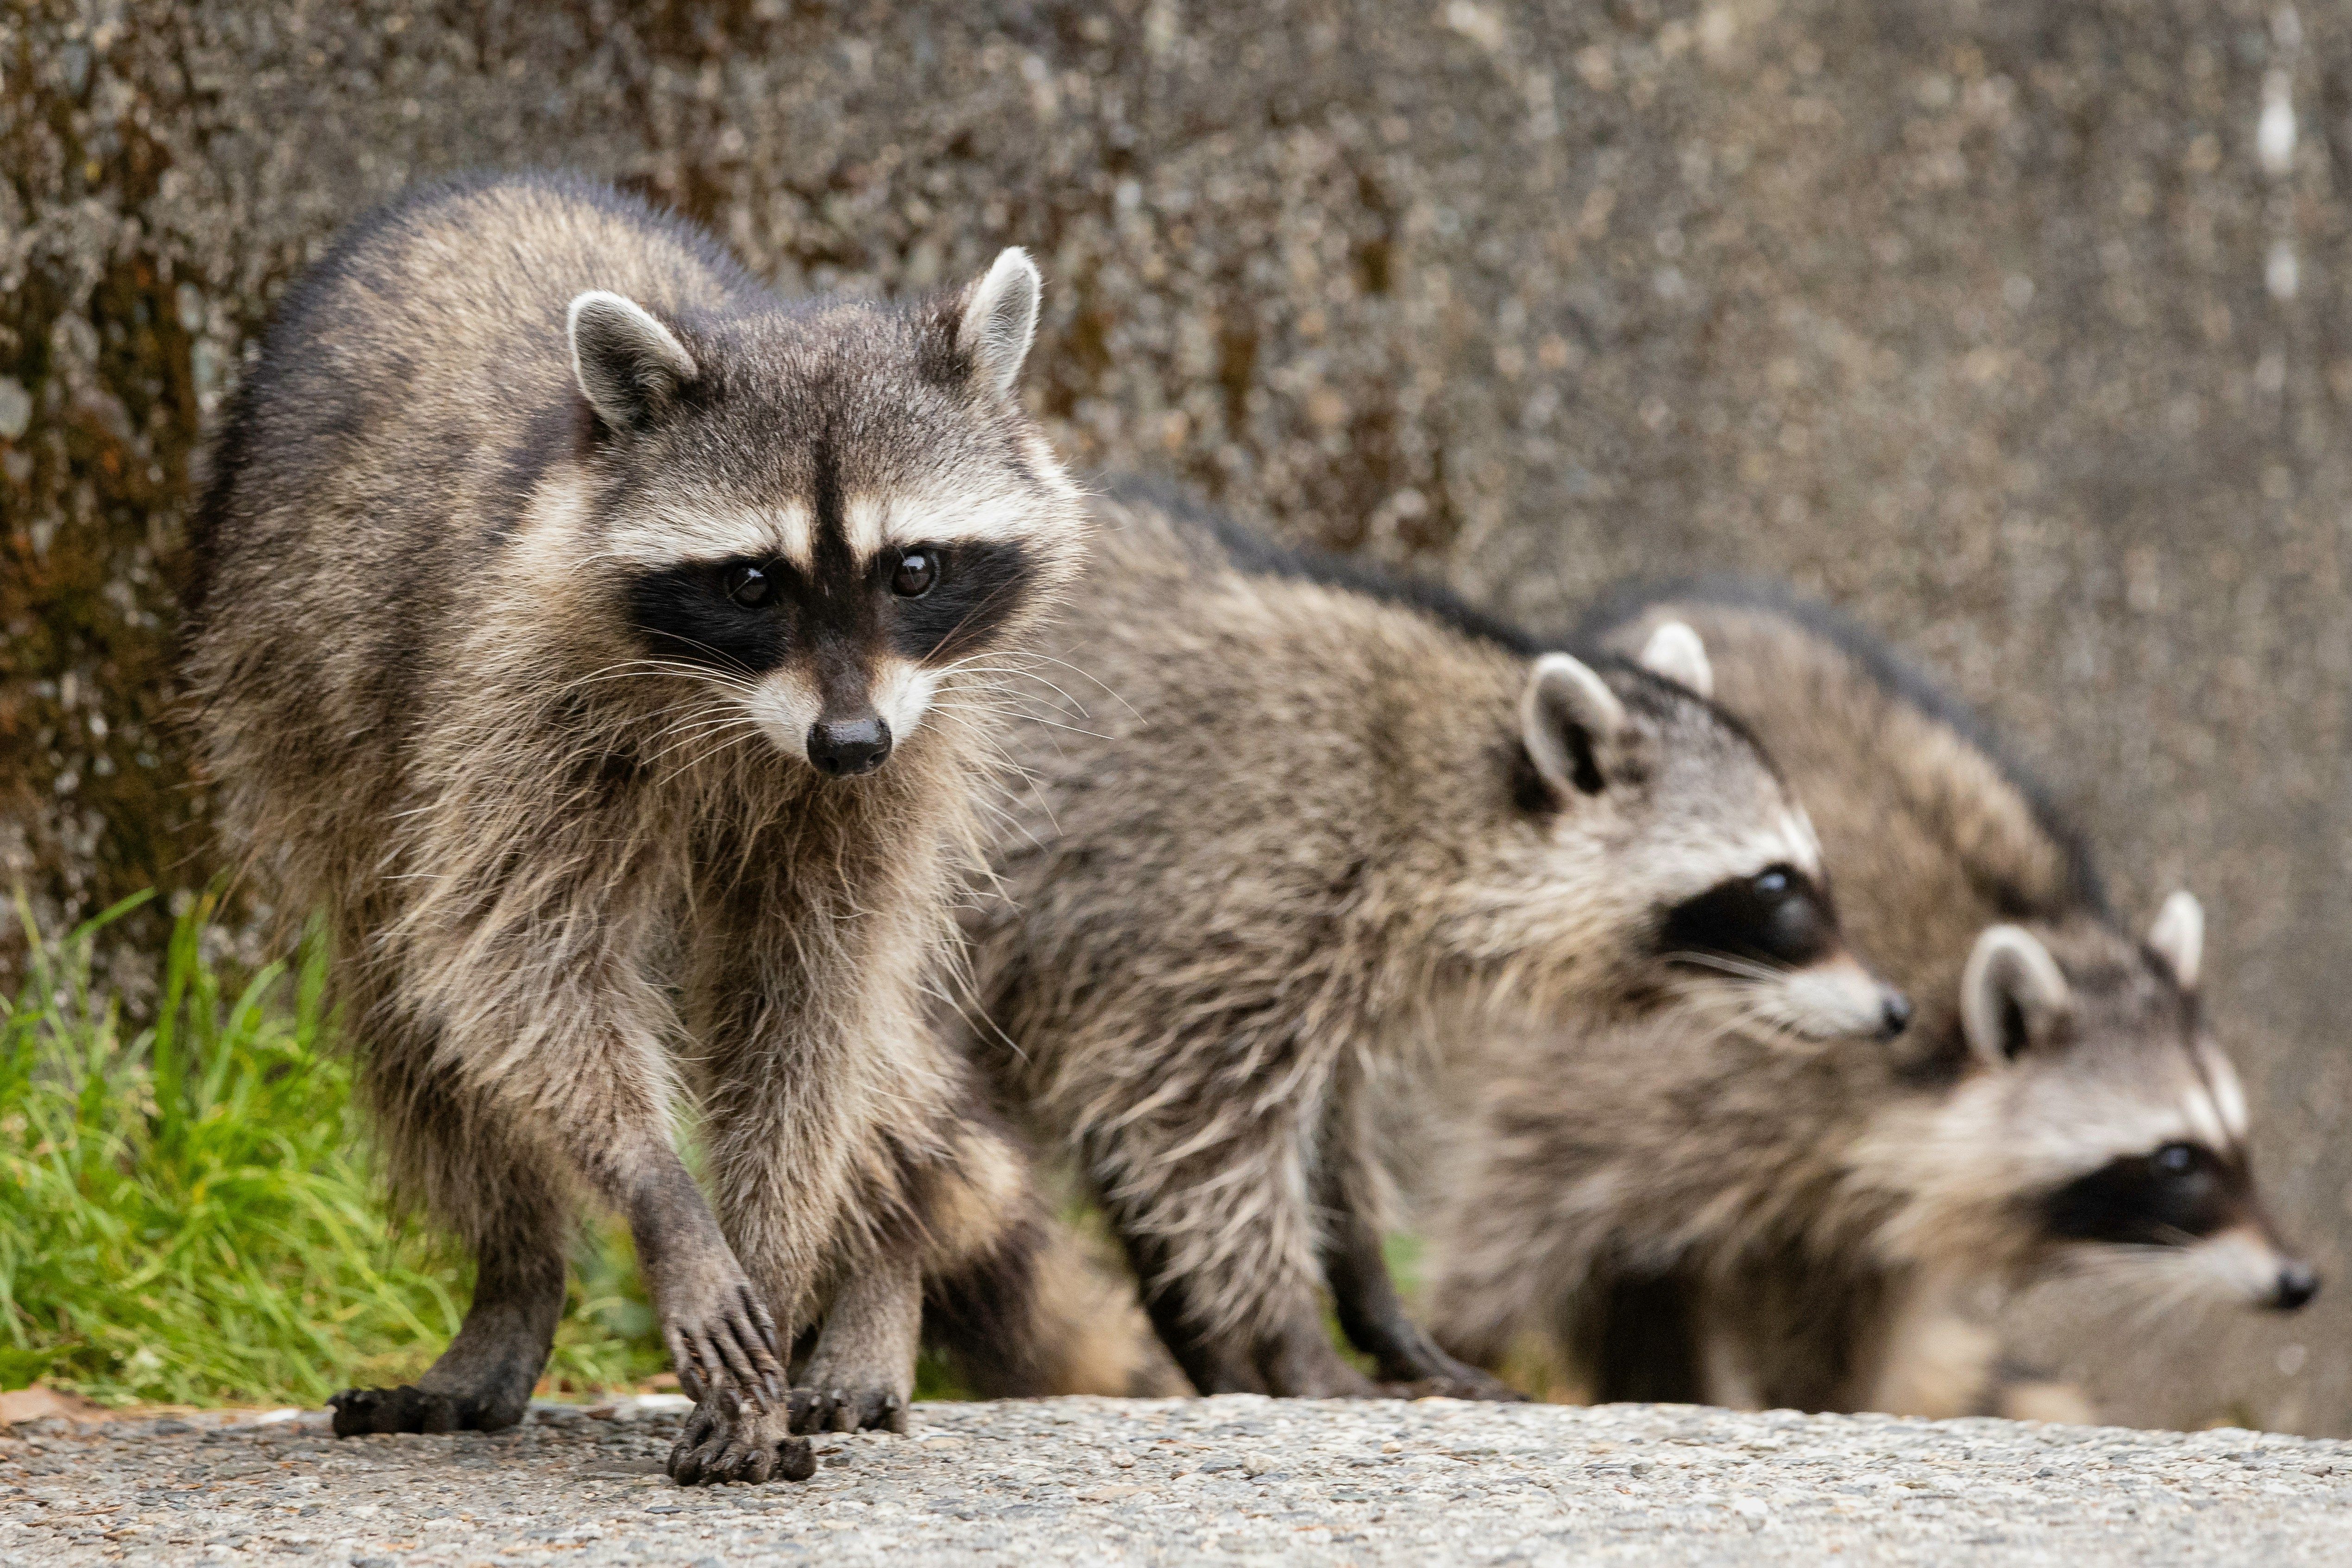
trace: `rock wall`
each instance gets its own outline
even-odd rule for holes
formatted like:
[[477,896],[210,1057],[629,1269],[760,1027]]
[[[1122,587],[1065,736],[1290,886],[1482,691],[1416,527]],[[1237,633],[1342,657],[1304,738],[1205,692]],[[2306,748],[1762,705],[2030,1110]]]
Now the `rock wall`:
[[[1050,280],[1032,395],[1081,465],[1169,470],[1288,532],[1429,571],[1544,623],[1619,574],[1720,567],[1785,574],[1895,636],[2004,723],[2092,829],[2127,909],[2187,881],[2211,910],[2212,1008],[2256,1099],[2263,1169],[2288,1221],[2342,1281],[2352,1225],[2352,1154],[2337,1133],[2352,1071],[2336,1037],[2347,965],[2347,169],[2352,155],[2352,20],[2339,9],[2179,0],[1969,0],[1905,7],[1853,0],[1190,4],[517,3],[417,7],[396,0],[19,0],[0,29],[0,873],[53,918],[152,884],[185,889],[216,866],[172,716],[168,651],[192,455],[278,289],[346,216],[415,179],[463,166],[564,163],[618,177],[690,211],[787,288],[898,290],[964,277],[1005,242],[1031,246]],[[2352,1289],[2294,1321],[2214,1318],[2137,1331],[2060,1292],[2035,1331],[2129,1420],[2352,1431]]]

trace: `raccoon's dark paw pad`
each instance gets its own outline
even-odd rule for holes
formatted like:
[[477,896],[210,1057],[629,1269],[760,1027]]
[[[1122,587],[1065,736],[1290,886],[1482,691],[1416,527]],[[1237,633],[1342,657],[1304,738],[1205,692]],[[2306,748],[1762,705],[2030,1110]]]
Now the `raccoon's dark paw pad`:
[[706,1400],[690,1415],[669,1456],[667,1471],[681,1486],[737,1482],[758,1484],[775,1479],[802,1482],[814,1474],[817,1464],[809,1440],[789,1435],[787,1419],[782,1415],[724,1398]]
[[857,1390],[795,1388],[789,1394],[788,1408],[791,1428],[794,1433],[884,1431],[903,1435],[908,1430],[908,1400],[904,1394],[890,1389],[869,1388]]
[[426,1392],[411,1384],[390,1388],[352,1388],[337,1394],[330,1399],[334,1434],[339,1437],[378,1433],[445,1433],[478,1427],[474,1400],[461,1396]]

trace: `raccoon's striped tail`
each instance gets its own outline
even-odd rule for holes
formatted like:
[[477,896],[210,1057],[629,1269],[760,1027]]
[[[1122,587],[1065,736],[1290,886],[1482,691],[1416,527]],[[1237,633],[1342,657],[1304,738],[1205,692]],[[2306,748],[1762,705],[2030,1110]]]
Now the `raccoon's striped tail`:
[[989,1398],[1086,1394],[1118,1396],[1181,1395],[1192,1392],[1150,1328],[1130,1283],[1096,1258],[1076,1228],[1053,1216],[1041,1200],[1029,1160],[1005,1130],[969,1121],[960,1129],[959,1190],[932,1215],[930,1256],[927,1262],[923,1337],[975,1394]]

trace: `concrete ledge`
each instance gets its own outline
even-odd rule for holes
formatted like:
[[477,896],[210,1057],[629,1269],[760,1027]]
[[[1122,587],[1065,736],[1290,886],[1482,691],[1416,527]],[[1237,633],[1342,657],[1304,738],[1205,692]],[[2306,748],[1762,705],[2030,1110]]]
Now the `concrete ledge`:
[[0,1563],[226,1563],[292,1552],[323,1563],[1966,1563],[2103,1564],[2345,1562],[2352,1544],[2352,1445],[2221,1429],[2191,1435],[2009,1423],[1737,1414],[1680,1406],[1497,1407],[1447,1402],[1287,1403],[1230,1395],[1202,1401],[1072,1401],[921,1406],[913,1437],[828,1437],[817,1478],[803,1485],[680,1490],[658,1472],[678,1417],[665,1409],[541,1410],[509,1434],[332,1439],[320,1416],[206,1429],[179,1420],[85,1427],[49,1423],[0,1441]]

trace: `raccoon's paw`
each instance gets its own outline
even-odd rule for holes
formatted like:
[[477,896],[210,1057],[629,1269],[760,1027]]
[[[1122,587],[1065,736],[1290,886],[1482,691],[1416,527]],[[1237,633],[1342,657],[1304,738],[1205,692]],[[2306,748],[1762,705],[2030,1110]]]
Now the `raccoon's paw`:
[[782,1404],[788,1380],[779,1352],[775,1321],[757,1299],[730,1254],[722,1253],[699,1268],[667,1270],[656,1290],[665,1339],[682,1387],[698,1401],[727,1391],[772,1406]]
[[499,1431],[517,1424],[522,1413],[509,1401],[486,1399],[471,1394],[425,1391],[411,1384],[390,1388],[352,1388],[331,1397],[333,1432],[339,1437],[377,1433],[446,1433],[462,1430]]
[[1526,1403],[1528,1397],[1482,1369],[1454,1359],[1416,1331],[1408,1344],[1397,1348],[1397,1353],[1382,1360],[1383,1394],[1405,1399],[1433,1397],[1505,1403]]
[[1386,1396],[1405,1399],[1437,1398],[1502,1403],[1527,1403],[1528,1396],[1475,1368],[1461,1367],[1454,1373],[1431,1376],[1382,1384],[1381,1393]]
[[792,1430],[796,1433],[882,1431],[903,1435],[908,1431],[908,1403],[906,1394],[893,1388],[868,1387],[854,1389],[794,1388],[790,1393],[788,1405]]
[[807,1480],[817,1466],[809,1439],[793,1435],[793,1424],[786,1411],[746,1404],[729,1392],[706,1396],[690,1415],[667,1461],[668,1474],[679,1486],[731,1482],[763,1483],[772,1479],[793,1481]]

